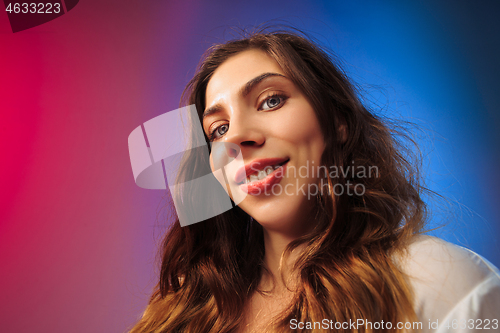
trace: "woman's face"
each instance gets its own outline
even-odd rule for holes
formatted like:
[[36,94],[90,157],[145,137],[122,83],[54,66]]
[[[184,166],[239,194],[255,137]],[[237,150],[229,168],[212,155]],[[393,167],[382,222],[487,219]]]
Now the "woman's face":
[[[225,165],[226,182],[222,176],[217,178],[224,188],[230,187],[232,198],[244,198],[239,206],[268,230],[284,232],[294,236],[301,236],[312,227],[307,222],[315,202],[314,198],[320,189],[317,171],[325,145],[323,136],[314,110],[304,95],[286,75],[277,62],[262,50],[252,49],[237,54],[231,57],[216,69],[207,86],[203,125],[204,131],[214,144],[210,156],[212,171]],[[236,157],[240,151],[244,164],[228,163],[230,159]]]

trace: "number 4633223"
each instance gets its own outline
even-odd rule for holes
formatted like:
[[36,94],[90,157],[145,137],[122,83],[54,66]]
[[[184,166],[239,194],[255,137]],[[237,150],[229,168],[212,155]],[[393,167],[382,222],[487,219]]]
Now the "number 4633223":
[[21,13],[25,14],[27,13],[36,14],[34,13],[41,14],[57,14],[61,12],[61,3],[9,3],[6,9],[7,12],[16,14]]

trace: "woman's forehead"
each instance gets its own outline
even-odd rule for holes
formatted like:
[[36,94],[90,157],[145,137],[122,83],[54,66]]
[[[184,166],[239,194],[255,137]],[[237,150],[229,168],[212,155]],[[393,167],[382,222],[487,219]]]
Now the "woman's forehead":
[[239,53],[229,58],[216,69],[213,74],[207,85],[206,92],[206,107],[208,107],[218,99],[222,98],[223,96],[227,97],[230,95],[234,96],[239,93],[246,83],[259,76],[265,73],[275,73],[285,75],[283,70],[275,60],[263,50],[257,49],[251,49]]

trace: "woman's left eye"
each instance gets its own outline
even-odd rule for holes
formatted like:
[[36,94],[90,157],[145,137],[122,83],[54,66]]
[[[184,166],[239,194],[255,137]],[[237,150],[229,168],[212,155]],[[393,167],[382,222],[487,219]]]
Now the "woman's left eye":
[[261,104],[259,109],[262,110],[267,110],[274,109],[281,105],[285,100],[285,97],[283,96],[278,95],[274,95],[269,97]]

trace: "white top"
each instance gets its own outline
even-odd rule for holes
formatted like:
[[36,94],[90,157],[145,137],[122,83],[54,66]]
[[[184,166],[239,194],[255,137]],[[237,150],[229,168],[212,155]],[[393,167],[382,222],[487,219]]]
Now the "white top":
[[481,256],[469,250],[430,236],[418,236],[408,249],[409,255],[401,262],[403,271],[408,274],[410,283],[414,291],[416,313],[421,323],[418,332],[431,332],[435,333],[456,332],[500,332],[500,273],[498,269]]

